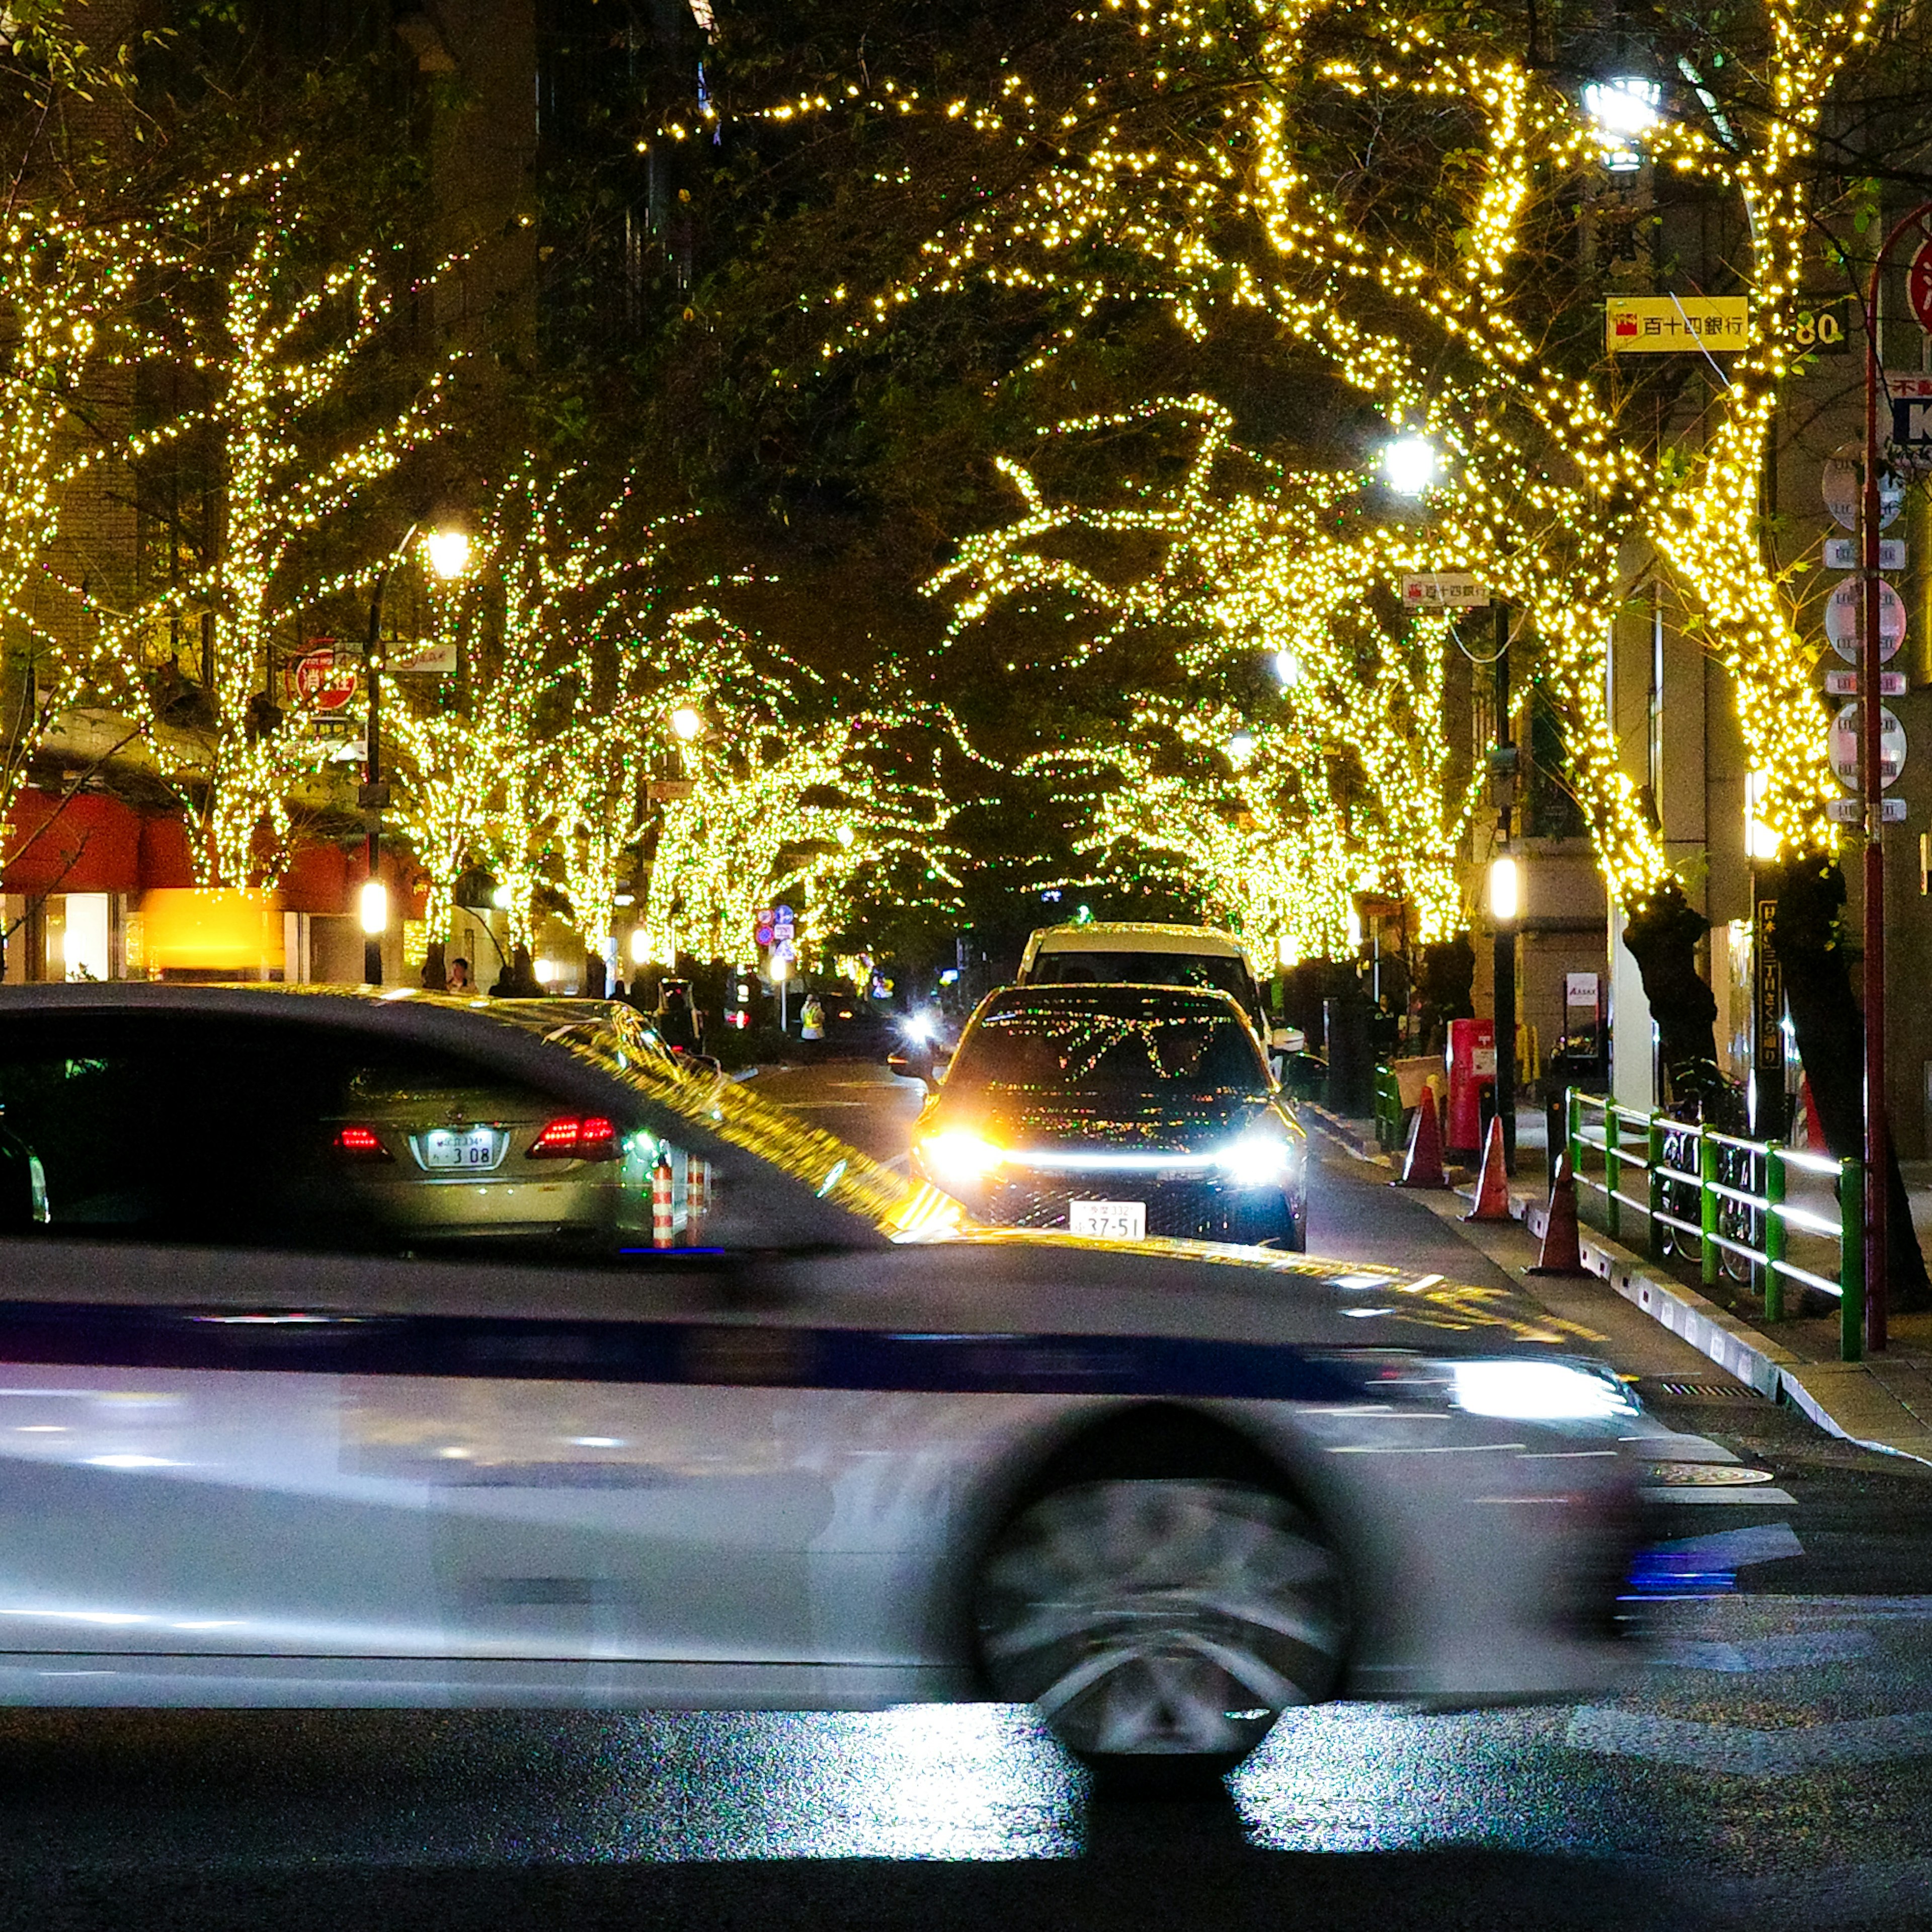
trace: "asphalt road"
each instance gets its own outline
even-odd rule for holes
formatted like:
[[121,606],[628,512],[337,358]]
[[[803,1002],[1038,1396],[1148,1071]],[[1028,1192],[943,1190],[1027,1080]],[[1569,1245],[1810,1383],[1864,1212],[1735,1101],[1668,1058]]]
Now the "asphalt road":
[[[1349,1706],[1291,1716],[1214,1802],[1159,1804],[1096,1800],[1023,1710],[986,1706],[850,1716],[371,1713],[0,1713],[0,1926],[169,1928],[844,1927],[862,1928],[1370,1928],[1926,1927],[1932,1912],[1932,1470],[1851,1449],[1754,1397],[1634,1316],[1604,1321],[1605,1352],[1630,1364],[1661,1418],[1768,1480],[1702,1488],[1664,1504],[1665,1534],[1698,1551],[1701,1594],[1652,1607],[1646,1663],[1622,1690],[1596,1703],[1442,1716]],[[1492,1264],[1436,1213],[1334,1149],[1324,1149],[1312,1187],[1312,1245],[1482,1280]],[[766,1090],[882,1158],[902,1153],[918,1094],[879,1070],[838,1063],[777,1077]]]

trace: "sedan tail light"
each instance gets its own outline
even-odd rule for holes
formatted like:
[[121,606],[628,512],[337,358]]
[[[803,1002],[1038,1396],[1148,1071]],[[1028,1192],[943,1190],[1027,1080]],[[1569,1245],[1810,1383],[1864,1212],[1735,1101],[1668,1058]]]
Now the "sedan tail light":
[[610,1160],[619,1158],[622,1151],[614,1121],[604,1116],[562,1117],[550,1120],[541,1130],[527,1151],[527,1158]]
[[342,1126],[335,1138],[334,1148],[338,1154],[348,1160],[360,1162],[387,1162],[393,1159],[375,1130],[365,1125],[350,1124]]

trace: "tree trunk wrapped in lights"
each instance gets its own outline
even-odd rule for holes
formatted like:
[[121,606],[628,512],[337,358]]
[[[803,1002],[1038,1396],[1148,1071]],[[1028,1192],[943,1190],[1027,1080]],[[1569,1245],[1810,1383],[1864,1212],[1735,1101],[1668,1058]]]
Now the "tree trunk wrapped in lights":
[[299,155],[184,194],[166,208],[160,227],[173,256],[169,275],[148,292],[145,359],[152,370],[176,368],[195,399],[135,441],[136,460],[162,448],[196,454],[204,466],[214,516],[201,532],[188,568],[124,611],[97,607],[104,646],[129,685],[152,699],[163,694],[149,674],[156,640],[185,630],[206,720],[185,747],[172,735],[155,738],[164,769],[191,806],[196,874],[202,884],[236,886],[274,878],[287,861],[290,792],[326,764],[328,749],[275,704],[272,674],[280,640],[320,601],[347,592],[367,575],[367,565],[329,568],[324,533],[435,430],[446,377],[432,372],[406,406],[344,440],[342,420],[391,321],[395,298],[373,252],[341,263],[304,199]]
[[508,918],[510,944],[534,949],[536,898],[548,878],[550,853],[582,776],[574,760],[580,751],[600,758],[613,749],[608,734],[621,723],[641,724],[633,694],[647,679],[679,676],[700,646],[702,613],[662,610],[665,539],[678,519],[640,521],[628,490],[588,512],[578,506],[578,472],[545,473],[535,458],[526,458],[497,489],[484,511],[471,572],[436,598],[440,634],[455,647],[456,670],[437,682],[393,687],[387,717],[398,755],[395,819],[431,880],[428,920],[433,942],[446,936],[457,881],[478,862],[493,867]]
[[102,660],[84,610],[82,586],[63,582],[53,565],[64,497],[99,452],[86,425],[86,379],[93,364],[110,352],[125,302],[147,252],[145,237],[130,225],[102,224],[56,207],[17,204],[0,223],[0,306],[6,332],[4,362],[0,364],[0,639],[4,639],[0,700],[0,863],[14,855],[11,820],[30,765],[56,720],[85,698],[113,690],[114,668]]

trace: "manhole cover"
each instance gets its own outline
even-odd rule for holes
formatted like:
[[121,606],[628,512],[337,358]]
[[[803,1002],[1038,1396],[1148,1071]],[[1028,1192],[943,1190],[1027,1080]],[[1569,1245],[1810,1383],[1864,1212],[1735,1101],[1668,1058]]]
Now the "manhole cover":
[[1740,1486],[1770,1483],[1774,1480],[1772,1472],[1735,1465],[1674,1462],[1649,1465],[1648,1472],[1650,1481],[1659,1486],[1706,1487]]

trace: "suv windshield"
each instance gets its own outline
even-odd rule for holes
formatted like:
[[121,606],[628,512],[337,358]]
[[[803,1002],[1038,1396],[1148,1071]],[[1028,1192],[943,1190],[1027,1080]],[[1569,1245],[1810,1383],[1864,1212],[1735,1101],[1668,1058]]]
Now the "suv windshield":
[[1257,1042],[1239,1016],[1216,1000],[1174,998],[1150,988],[1128,986],[1102,989],[1072,998],[1028,999],[1022,994],[992,1003],[968,1028],[948,1072],[946,1087],[1107,1094],[1178,1083],[1195,1090],[1264,1090],[1269,1079]]
[[1254,994],[1244,961],[1234,956],[1172,952],[1084,950],[1059,951],[1042,949],[1036,958],[1029,976],[1029,984],[1130,984],[1198,988],[1226,992],[1245,1008],[1252,1006]]

